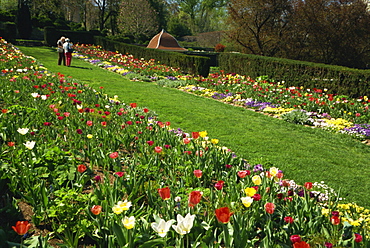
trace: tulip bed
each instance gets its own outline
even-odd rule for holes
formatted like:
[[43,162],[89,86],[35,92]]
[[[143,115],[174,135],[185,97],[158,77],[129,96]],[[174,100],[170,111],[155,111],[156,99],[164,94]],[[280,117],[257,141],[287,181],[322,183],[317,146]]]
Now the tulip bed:
[[130,55],[123,55],[116,52],[104,51],[99,46],[83,45],[76,45],[77,52],[74,56],[106,69],[123,75],[132,79],[138,79],[144,81],[153,81],[168,87],[175,87],[191,93],[251,109],[283,119],[289,122],[325,129],[329,131],[345,133],[364,142],[370,138],[370,100],[366,95],[353,100],[347,96],[326,93],[328,89],[305,89],[301,87],[285,87],[283,82],[275,82],[264,75],[255,79],[235,74],[213,73],[207,78],[180,74],[181,69],[161,66],[153,60],[147,61],[135,58]]
[[[261,164],[251,164],[220,143],[218,139],[209,137],[205,130],[182,130],[161,119],[151,110],[105,94],[103,88],[93,89],[77,80],[47,71],[32,58],[23,55],[12,45],[1,39],[0,48],[1,71],[0,78],[0,143],[1,147],[0,182],[1,192],[5,192],[0,208],[4,212],[25,203],[32,208],[32,215],[13,223],[0,222],[0,246],[11,245],[16,242],[35,247],[49,247],[48,240],[58,241],[58,247],[255,247],[369,247],[369,211],[353,203],[343,202],[336,191],[319,182],[307,182],[303,185],[297,185],[293,180],[284,179],[284,172],[274,167],[269,168]],[[154,73],[148,77],[175,81],[179,79],[178,70],[163,66],[149,65],[147,71]],[[127,75],[131,74],[131,68],[125,68]],[[166,72],[169,76],[159,76]]]

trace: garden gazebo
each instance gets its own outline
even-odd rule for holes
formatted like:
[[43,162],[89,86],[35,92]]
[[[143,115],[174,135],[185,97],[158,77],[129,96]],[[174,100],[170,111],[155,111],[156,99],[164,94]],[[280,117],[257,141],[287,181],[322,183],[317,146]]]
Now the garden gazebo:
[[180,46],[177,40],[171,35],[163,30],[162,31],[153,37],[149,43],[147,47],[148,48],[164,50],[177,51],[186,51],[188,50]]

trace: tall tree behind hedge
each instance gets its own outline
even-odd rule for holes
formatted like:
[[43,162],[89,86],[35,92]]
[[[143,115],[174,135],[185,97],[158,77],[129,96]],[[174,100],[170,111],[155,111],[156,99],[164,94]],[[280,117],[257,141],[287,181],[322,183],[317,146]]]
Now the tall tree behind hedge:
[[28,39],[31,36],[32,32],[32,27],[31,16],[29,8],[28,3],[21,0],[19,0],[18,6],[18,10],[16,18],[16,22],[18,33],[20,38],[24,39]]
[[361,0],[299,0],[295,6],[294,21],[294,27],[292,27],[292,33],[287,43],[291,44],[291,49],[290,53],[291,58],[296,59],[332,64],[358,68],[364,68],[369,61],[370,55],[370,15],[368,9],[367,3]]
[[231,41],[233,41],[241,47],[241,51],[258,55],[275,56],[281,49],[281,43],[283,42],[289,27],[288,25],[290,20],[292,8],[291,2],[288,0],[231,0],[228,7],[229,17],[228,22],[230,26],[230,30],[227,34]]
[[135,39],[136,42],[141,42],[145,40],[150,38],[157,33],[159,25],[157,14],[154,9],[151,5],[148,0],[126,0],[121,3],[119,15],[117,20],[118,22],[118,26],[121,32],[126,35],[132,35]]
[[367,2],[360,0],[231,0],[229,7],[229,19],[230,28],[227,34],[231,41],[239,46],[242,52],[260,55],[279,57],[315,62],[339,65],[357,68],[364,68],[370,59],[370,16]]

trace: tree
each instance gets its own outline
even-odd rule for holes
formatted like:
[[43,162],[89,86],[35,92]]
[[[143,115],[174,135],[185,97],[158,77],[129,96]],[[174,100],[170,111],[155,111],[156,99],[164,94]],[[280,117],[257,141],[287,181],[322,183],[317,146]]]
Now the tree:
[[181,16],[179,15],[175,15],[171,17],[167,24],[167,26],[168,32],[172,35],[177,38],[182,37],[187,35],[191,35],[191,31],[186,24],[181,20]]
[[281,44],[287,32],[291,14],[292,6],[289,0],[231,0],[228,7],[229,17],[228,22],[230,26],[230,30],[227,34],[230,39],[238,44],[243,52],[261,55],[274,56],[281,50]]
[[128,35],[132,35],[135,39],[136,42],[140,42],[154,35],[158,32],[159,23],[157,18],[157,14],[154,9],[148,1],[149,0],[126,0],[121,3],[119,15],[117,19],[119,28],[122,33]]
[[27,39],[31,36],[32,31],[32,27],[31,16],[29,8],[28,3],[21,0],[20,0],[18,6],[18,10],[16,20],[17,29],[19,34],[20,38]]
[[294,21],[294,25],[292,28],[292,34],[288,43],[292,44],[291,48],[292,52],[289,54],[295,58],[317,62],[340,65],[359,68],[364,67],[369,57],[370,19],[370,15],[367,9],[367,4],[359,0],[340,0],[336,1],[330,0],[299,0],[295,6]]

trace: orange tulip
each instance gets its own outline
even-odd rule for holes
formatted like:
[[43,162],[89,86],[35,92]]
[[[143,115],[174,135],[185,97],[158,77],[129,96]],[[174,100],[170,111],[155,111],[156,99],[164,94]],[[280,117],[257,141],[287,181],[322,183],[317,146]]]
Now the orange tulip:
[[310,245],[304,241],[299,241],[301,242],[297,242],[293,244],[293,248],[310,248]]
[[77,167],[78,172],[82,173],[85,172],[87,168],[84,164],[82,164],[78,165],[78,169]]
[[158,189],[158,192],[160,196],[163,200],[167,200],[170,199],[170,191],[169,187],[164,187],[166,188],[162,188]]
[[192,191],[189,196],[188,202],[190,207],[193,207],[200,202],[203,192],[199,191]]
[[91,209],[90,209],[93,214],[95,215],[99,215],[101,213],[102,209],[103,208],[99,205],[93,205],[95,206],[91,207]]
[[275,209],[275,205],[276,204],[272,203],[269,202],[265,204],[265,211],[270,214],[273,214]]
[[223,207],[215,210],[216,217],[218,220],[219,221],[225,224],[229,222],[232,215],[233,214],[228,207]]
[[16,226],[12,226],[13,230],[20,235],[23,235],[27,233],[31,226],[28,221],[17,221]]
[[130,107],[132,108],[136,108],[137,107],[137,103],[130,103]]

